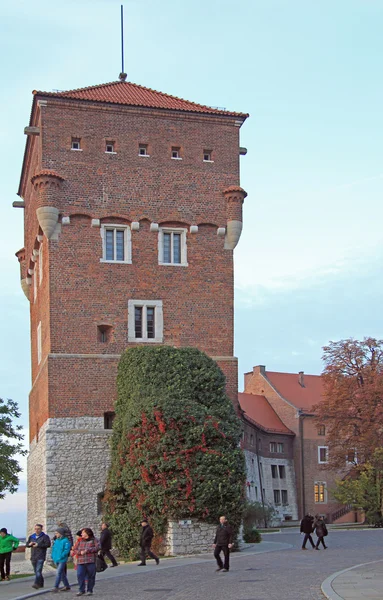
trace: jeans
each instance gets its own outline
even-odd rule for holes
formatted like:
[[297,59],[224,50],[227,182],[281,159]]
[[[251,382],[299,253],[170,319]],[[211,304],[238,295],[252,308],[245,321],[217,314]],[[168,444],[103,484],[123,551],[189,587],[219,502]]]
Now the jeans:
[[96,571],[96,567],[95,563],[88,563],[84,564],[77,564],[77,576],[79,587],[79,592],[85,593],[85,583],[87,579],[87,591],[92,593],[95,583]]
[[[227,545],[221,546],[223,545],[216,545],[214,552],[214,556],[216,559],[218,566],[220,569],[225,568],[223,569],[229,570],[229,558],[230,554],[229,549]],[[224,565],[220,556],[221,551],[223,551],[224,555]]]
[[39,586],[40,587],[44,587],[44,579],[42,573],[43,566],[44,562],[44,559],[41,559],[36,561],[32,561],[31,560],[35,575],[35,585]]
[[66,562],[61,562],[63,563],[58,563],[57,567],[57,571],[55,583],[54,587],[59,589],[59,587],[61,580],[65,588],[70,588],[66,573]]
[[[10,575],[10,564],[11,560],[12,552],[8,552],[0,554],[0,567],[1,579],[5,579],[5,576],[9,577]],[[5,564],[5,568],[4,570],[4,566]]]

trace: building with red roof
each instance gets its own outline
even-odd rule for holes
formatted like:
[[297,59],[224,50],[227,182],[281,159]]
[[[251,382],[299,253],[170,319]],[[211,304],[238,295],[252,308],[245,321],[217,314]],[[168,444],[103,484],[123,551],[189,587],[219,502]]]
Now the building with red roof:
[[[239,395],[240,404],[245,411],[245,420],[248,413],[253,422],[257,424],[259,436],[264,436],[265,431],[272,431],[274,435],[289,435],[291,442],[291,452],[296,484],[296,493],[299,519],[308,513],[325,515],[328,522],[354,522],[355,512],[337,502],[330,492],[335,484],[335,480],[343,475],[328,469],[327,464],[328,454],[325,425],[316,421],[313,407],[321,402],[323,391],[321,376],[307,375],[302,371],[297,374],[268,371],[265,366],[254,366],[254,370],[244,375],[244,394]],[[269,449],[276,448],[270,438]]]

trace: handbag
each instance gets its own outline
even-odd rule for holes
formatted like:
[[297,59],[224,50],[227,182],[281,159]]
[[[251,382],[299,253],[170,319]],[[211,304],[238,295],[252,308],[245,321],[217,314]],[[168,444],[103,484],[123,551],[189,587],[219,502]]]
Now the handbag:
[[95,561],[96,567],[96,572],[101,572],[105,571],[108,567],[108,566],[104,558],[101,554],[97,554],[96,557]]

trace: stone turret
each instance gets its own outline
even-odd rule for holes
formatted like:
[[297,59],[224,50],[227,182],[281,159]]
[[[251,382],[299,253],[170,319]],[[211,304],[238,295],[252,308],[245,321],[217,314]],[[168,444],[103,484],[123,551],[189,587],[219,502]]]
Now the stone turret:
[[59,174],[52,170],[43,170],[31,177],[31,181],[37,194],[37,207],[36,211],[39,224],[44,233],[49,240],[52,236],[58,222],[59,214],[59,210],[57,206],[60,200],[60,193],[63,179]]
[[225,249],[234,249],[238,243],[242,230],[242,206],[247,194],[244,189],[238,186],[232,186],[223,191],[226,201],[226,209],[227,223],[225,245]]

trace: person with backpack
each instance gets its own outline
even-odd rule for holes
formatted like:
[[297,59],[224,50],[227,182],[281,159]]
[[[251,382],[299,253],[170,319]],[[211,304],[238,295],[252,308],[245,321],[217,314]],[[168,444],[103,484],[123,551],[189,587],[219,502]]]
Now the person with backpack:
[[317,550],[319,550],[319,544],[322,543],[324,549],[328,549],[324,541],[324,537],[328,535],[328,531],[325,523],[324,518],[319,515],[316,515],[314,523],[314,530],[316,534],[318,537],[315,548]]
[[71,548],[71,544],[66,534],[67,530],[62,527],[57,527],[56,534],[54,541],[51,556],[52,560],[57,564],[57,573],[54,587],[52,591],[58,593],[60,584],[62,580],[64,586],[61,591],[67,591],[71,590],[67,577],[65,569]]
[[10,581],[10,566],[12,553],[19,545],[19,539],[13,536],[8,533],[6,528],[0,528],[0,565],[1,581]]

